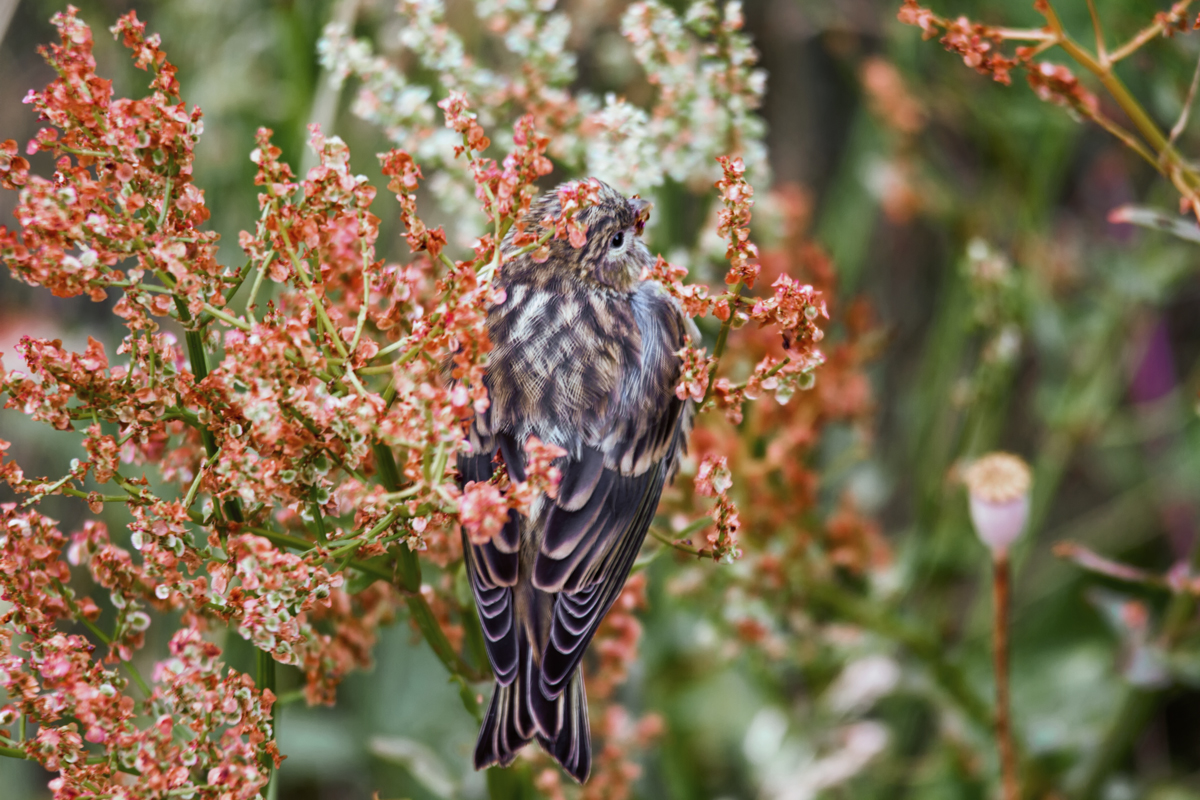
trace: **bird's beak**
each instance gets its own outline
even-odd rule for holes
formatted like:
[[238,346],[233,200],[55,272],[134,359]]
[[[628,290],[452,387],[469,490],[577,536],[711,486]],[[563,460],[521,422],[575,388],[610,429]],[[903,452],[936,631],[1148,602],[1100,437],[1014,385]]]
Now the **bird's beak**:
[[639,236],[642,234],[645,225],[649,218],[650,210],[653,206],[652,202],[636,196],[629,200],[629,205],[634,214],[636,230]]

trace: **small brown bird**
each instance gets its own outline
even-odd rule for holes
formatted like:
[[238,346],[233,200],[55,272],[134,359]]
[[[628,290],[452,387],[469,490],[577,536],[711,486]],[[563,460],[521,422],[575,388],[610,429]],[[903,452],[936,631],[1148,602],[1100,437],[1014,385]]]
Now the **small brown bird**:
[[[499,451],[512,481],[525,480],[524,446],[530,435],[568,451],[555,462],[562,474],[557,497],[539,496],[527,518],[512,510],[501,532],[485,545],[472,545],[463,533],[467,566],[496,687],[473,754],[476,768],[509,764],[533,737],[579,782],[587,781],[591,765],[590,734],[581,660],[600,623],[622,589],[656,511],[664,483],[673,476],[692,424],[693,404],[675,396],[685,335],[700,341],[694,325],[657,282],[641,279],[642,270],[655,262],[640,236],[651,205],[602,184],[600,201],[575,217],[586,226],[586,243],[578,249],[562,238],[549,241],[549,258],[539,263],[529,253],[506,263],[496,280],[507,297],[488,311],[487,328],[493,347],[485,379],[491,407],[474,419],[470,431],[470,453],[457,457],[461,483],[489,480]],[[543,234],[542,221],[561,212],[557,193],[542,195],[524,220],[527,231]]]

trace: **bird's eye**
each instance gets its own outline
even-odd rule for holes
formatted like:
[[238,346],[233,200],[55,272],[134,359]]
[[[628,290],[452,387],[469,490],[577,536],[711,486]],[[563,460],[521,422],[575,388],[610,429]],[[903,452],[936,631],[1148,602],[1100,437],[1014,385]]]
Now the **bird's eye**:
[[610,248],[617,249],[623,247],[625,240],[625,231],[618,231],[613,237],[610,243]]

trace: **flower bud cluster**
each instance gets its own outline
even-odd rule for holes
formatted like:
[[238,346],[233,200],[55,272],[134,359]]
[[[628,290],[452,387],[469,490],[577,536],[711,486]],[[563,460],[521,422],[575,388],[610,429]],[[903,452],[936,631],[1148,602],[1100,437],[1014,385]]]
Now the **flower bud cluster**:
[[[279,757],[271,725],[272,689],[224,667],[210,630],[230,629],[279,662],[300,670],[308,703],[332,703],[339,683],[351,670],[368,666],[377,632],[404,607],[448,669],[473,681],[487,676],[459,655],[470,603],[456,595],[453,565],[462,558],[460,528],[478,543],[558,487],[563,450],[531,438],[525,445],[525,480],[515,483],[499,465],[492,479],[458,489],[453,465],[471,415],[488,410],[486,310],[505,297],[493,278],[518,249],[539,257],[551,235],[582,247],[589,232],[576,215],[599,198],[595,180],[567,182],[541,237],[520,227],[554,158],[570,171],[604,158],[589,149],[600,105],[569,91],[574,66],[561,58],[567,20],[525,0],[478,3],[489,33],[529,58],[530,69],[510,78],[470,63],[435,0],[401,5],[414,22],[401,37],[431,67],[458,75],[441,106],[446,127],[434,126],[429,94],[404,81],[378,103],[412,141],[380,157],[414,257],[394,264],[377,255],[376,189],[352,168],[347,144],[313,127],[309,142],[318,164],[297,176],[266,129],[258,130],[253,151],[260,215],[238,239],[247,263],[234,269],[218,263],[203,193],[190,180],[201,113],[180,103],[175,69],[132,13],[113,29],[150,75],[151,94],[138,101],[119,99],[95,70],[91,33],[72,10],[54,17],[61,42],[45,51],[57,78],[29,102],[49,122],[29,146],[56,158],[52,178],[32,174],[16,143],[0,144],[0,185],[18,193],[16,230],[0,227],[0,255],[16,278],[64,296],[120,294],[112,308],[125,333],[115,350],[93,339],[77,354],[56,340],[24,339],[25,369],[0,374],[4,405],[54,429],[77,432],[84,455],[60,478],[28,477],[0,442],[0,477],[23,503],[0,508],[0,589],[9,606],[0,631],[0,683],[11,701],[0,713],[0,735],[54,771],[55,798],[165,796],[252,798]],[[666,152],[655,165],[623,164],[629,180],[718,184],[730,280],[760,294],[710,290],[662,259],[648,273],[693,316],[715,316],[743,382],[717,376],[722,350],[683,349],[679,397],[714,401],[730,421],[742,421],[744,401],[771,391],[781,403],[813,383],[828,268],[817,253],[795,279],[750,241],[751,176],[762,163],[761,130],[751,115],[762,88],[737,4],[697,3],[683,15],[651,1],[630,9],[625,30],[660,93],[631,152]],[[814,477],[791,452],[811,446],[815,427],[828,419],[859,420],[870,406],[855,349],[833,351],[829,381],[800,401],[745,411],[746,428],[781,425],[766,453],[734,455],[742,445],[708,423],[694,435],[700,473],[671,490],[687,501],[712,497],[707,551],[725,561],[740,556],[741,517],[733,504],[732,471],[780,475],[794,517],[812,506]],[[30,507],[53,494],[78,498],[97,516],[116,503],[133,519],[117,537],[95,518],[68,536]],[[634,659],[640,635],[634,593],[621,601],[597,641],[602,656],[619,676]],[[611,767],[614,793],[630,785],[628,754],[653,733],[615,712],[597,774]],[[175,619],[169,654],[145,682],[135,669],[150,627]],[[462,212],[450,232],[424,224],[415,199],[424,186]],[[485,158],[490,131],[512,124],[511,147],[504,158]],[[37,736],[20,741],[13,722],[23,713],[38,726]],[[465,231],[473,243],[469,261],[450,257]],[[159,329],[164,317],[179,323],[183,341]],[[745,511],[758,525],[775,505]],[[86,570],[93,598],[75,589]],[[4,630],[28,635],[24,651]],[[350,58],[346,74],[368,68]],[[423,562],[439,569],[423,581]]]
[[738,512],[729,495],[733,482],[726,458],[709,456],[703,460],[695,477],[695,486],[697,494],[718,500],[709,513],[715,524],[715,530],[707,534],[711,554],[714,559],[729,562],[741,557],[741,551],[737,544],[741,525]]
[[[264,762],[280,764],[271,726],[272,692],[258,689],[249,677],[228,669],[219,661],[220,649],[204,640],[194,618],[173,634],[168,658],[154,666],[152,690],[128,664],[132,682],[111,664],[127,656],[100,658],[86,637],[57,631],[55,623],[73,618],[94,628],[101,611],[90,598],[78,597],[70,587],[70,567],[60,557],[69,540],[52,519],[8,505],[0,506],[0,595],[9,609],[0,619],[0,684],[10,703],[0,709],[0,742],[23,749],[26,755],[57,775],[48,784],[56,799],[94,796],[98,790],[131,800],[192,793],[235,800],[253,799],[268,780]],[[109,573],[103,562],[106,534],[95,526],[69,543],[73,561],[90,548],[93,577],[103,586]],[[23,742],[11,739],[10,727],[22,714],[40,725],[36,736]],[[103,747],[104,759],[91,758],[84,742]],[[13,641],[17,632],[29,639],[20,657]],[[113,592],[114,605],[121,606],[126,594]],[[138,683],[140,699],[130,689]]]

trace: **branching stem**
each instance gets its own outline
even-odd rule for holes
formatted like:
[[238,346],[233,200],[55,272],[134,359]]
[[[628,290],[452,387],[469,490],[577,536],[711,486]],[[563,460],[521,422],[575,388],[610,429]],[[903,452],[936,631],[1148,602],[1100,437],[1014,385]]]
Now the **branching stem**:
[[[713,393],[718,367],[724,352],[733,321],[737,313],[736,302],[731,304],[729,317],[722,323],[714,348],[713,358],[714,360],[709,370],[708,383],[703,400],[699,405],[699,410],[703,409]],[[738,281],[731,289],[730,294],[735,298],[739,297],[744,285],[742,281]]]

